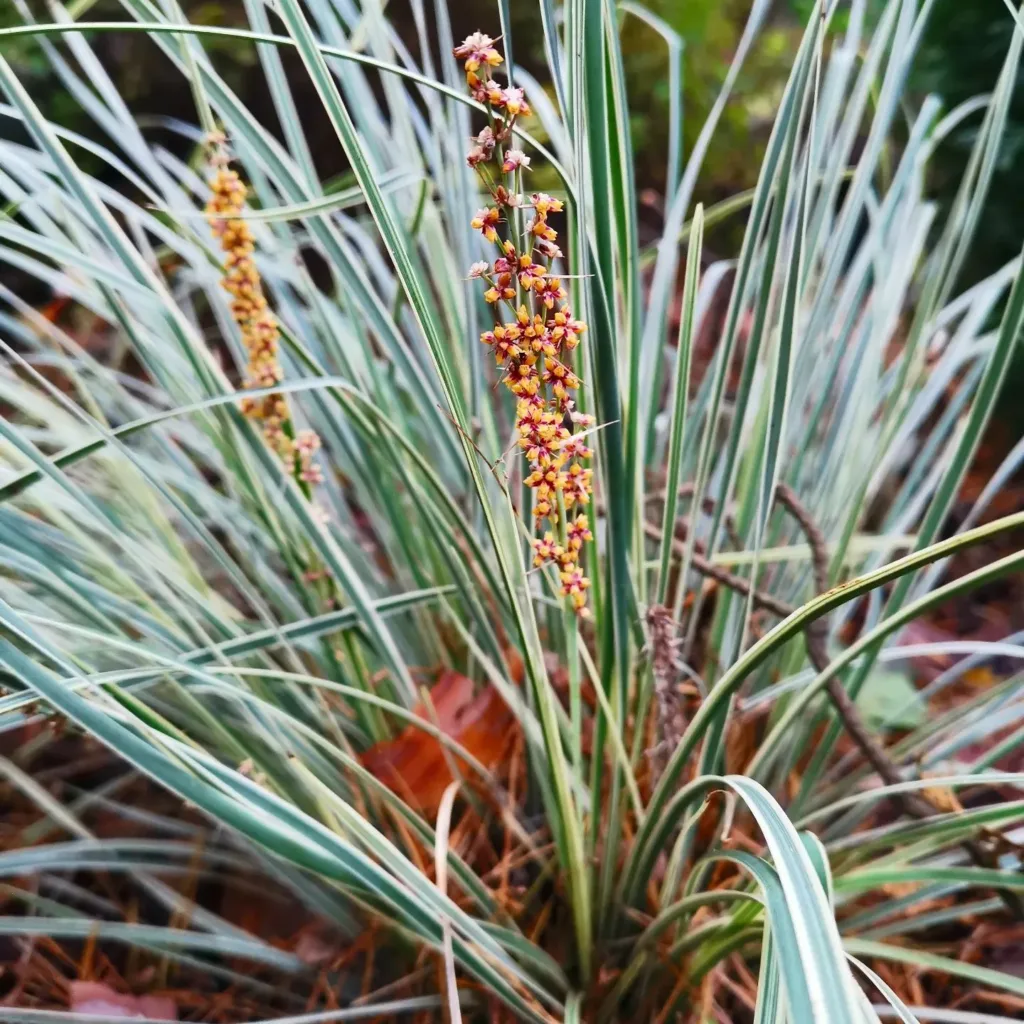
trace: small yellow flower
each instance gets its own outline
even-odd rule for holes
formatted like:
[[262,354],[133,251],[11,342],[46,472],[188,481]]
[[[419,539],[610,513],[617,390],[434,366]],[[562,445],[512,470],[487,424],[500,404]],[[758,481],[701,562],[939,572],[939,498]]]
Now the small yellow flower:
[[464,60],[466,73],[472,73],[476,71],[483,65],[491,67],[501,64],[503,59],[499,52],[494,48],[494,40],[482,32],[475,32],[466,38],[463,43],[453,49],[453,55],[458,59]]
[[588,517],[584,514],[580,514],[567,528],[567,535],[569,547],[578,552],[582,547],[584,543],[593,540],[593,535],[589,527],[589,522]]
[[[515,86],[501,90],[499,100],[495,105],[503,109],[513,118],[521,114],[527,116],[532,112],[525,99],[524,90]],[[517,152],[513,150],[509,152]]]
[[529,230],[536,238],[547,241],[554,241],[557,237],[557,233],[544,219],[537,217],[529,224]]
[[549,212],[561,212],[563,209],[563,202],[550,196],[545,193],[534,193],[530,199],[530,203],[539,218],[545,218]]
[[507,151],[502,166],[502,170],[506,173],[511,173],[520,169],[525,170],[529,169],[530,163],[530,158],[521,150],[513,148]]
[[500,214],[497,208],[486,208],[478,211],[471,223],[471,227],[482,232],[485,238],[491,242],[495,242],[498,237],[496,227],[500,220]]
[[586,602],[586,591],[590,586],[590,581],[583,573],[578,565],[573,564],[560,573],[563,595],[570,597],[572,604],[577,611],[581,611],[584,607]]
[[533,539],[532,544],[535,552],[534,563],[535,568],[543,565],[547,562],[557,560],[562,549],[555,541],[553,535],[550,531],[545,533],[543,539]]

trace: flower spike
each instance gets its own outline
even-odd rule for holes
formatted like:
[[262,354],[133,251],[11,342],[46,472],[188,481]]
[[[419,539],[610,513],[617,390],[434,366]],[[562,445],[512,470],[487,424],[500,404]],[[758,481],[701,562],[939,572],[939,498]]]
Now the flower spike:
[[[517,443],[527,463],[523,482],[534,492],[533,517],[539,529],[547,523],[559,530],[547,529],[532,542],[535,567],[554,566],[562,593],[577,613],[584,614],[590,583],[581,566],[584,547],[594,539],[585,509],[592,496],[592,470],[584,464],[593,456],[582,433],[593,424],[592,418],[575,411],[574,396],[583,384],[569,364],[571,351],[577,347],[587,326],[574,316],[554,264],[563,257],[550,217],[563,212],[563,201],[543,192],[521,195],[522,174],[530,170],[530,157],[510,143],[517,118],[531,115],[523,88],[498,84],[489,73],[503,62],[491,37],[477,31],[453,50],[455,57],[464,61],[467,83],[474,98],[488,107],[488,124],[472,141],[466,163],[476,169],[492,201],[471,220],[471,227],[499,251],[491,262],[481,260],[470,266],[468,278],[484,282],[483,298],[493,311],[494,325],[479,336],[500,369],[500,381],[517,399],[516,419]],[[519,207],[531,209],[523,238],[516,235]]]

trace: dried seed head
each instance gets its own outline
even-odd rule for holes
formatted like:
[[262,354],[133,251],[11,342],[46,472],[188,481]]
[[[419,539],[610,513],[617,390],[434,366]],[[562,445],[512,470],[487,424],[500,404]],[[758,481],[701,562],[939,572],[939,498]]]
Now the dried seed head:
[[[225,138],[220,132],[208,136],[208,143],[213,151],[210,160],[214,173],[211,183],[211,194],[206,207],[212,230],[224,253],[223,287],[232,297],[231,310],[249,357],[243,380],[246,388],[273,388],[284,379],[284,371],[278,357],[280,334],[278,322],[264,294],[261,276],[254,258],[255,240],[244,218],[244,207],[248,190],[237,172],[230,168]],[[304,430],[291,439],[291,416],[286,398],[280,393],[262,397],[242,399],[241,410],[245,416],[261,422],[265,439],[304,483],[314,484],[322,481],[322,472],[311,461],[321,444],[315,432]]]

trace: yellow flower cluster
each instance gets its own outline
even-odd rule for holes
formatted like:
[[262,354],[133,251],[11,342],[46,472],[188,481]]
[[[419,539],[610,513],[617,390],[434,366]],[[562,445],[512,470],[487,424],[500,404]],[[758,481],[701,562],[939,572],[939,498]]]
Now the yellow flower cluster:
[[[248,356],[244,385],[248,388],[271,388],[283,381],[283,369],[279,360],[280,328],[264,294],[261,278],[254,259],[255,245],[253,235],[243,216],[247,190],[239,175],[232,169],[222,143],[214,140],[211,161],[214,170],[210,198],[206,207],[212,230],[225,254],[222,285],[231,296],[231,313],[239,328]],[[313,459],[320,446],[320,439],[312,430],[295,431],[287,399],[279,392],[244,400],[240,405],[246,415],[260,422],[267,441],[279,454],[298,480],[308,485],[321,482],[323,473]]]
[[[590,582],[581,569],[582,548],[593,537],[583,507],[589,504],[592,491],[592,470],[583,464],[594,454],[585,442],[585,431],[594,424],[592,418],[576,412],[572,395],[582,384],[565,359],[579,343],[587,325],[574,317],[559,277],[552,272],[553,262],[563,256],[548,215],[561,213],[563,202],[539,191],[527,197],[521,193],[522,174],[529,170],[530,158],[511,144],[516,117],[531,113],[521,89],[503,87],[477,73],[503,63],[492,38],[478,31],[452,52],[465,62],[466,80],[475,99],[487,105],[489,123],[474,139],[466,161],[478,171],[494,202],[477,212],[470,225],[499,250],[495,260],[474,263],[469,275],[487,285],[483,298],[493,307],[495,325],[480,336],[502,369],[501,381],[518,398],[516,424],[519,443],[531,470],[524,481],[534,491],[534,516],[539,526],[547,522],[558,528],[533,541],[536,567],[554,563],[559,573],[562,591],[578,612],[583,612]],[[514,226],[516,210],[528,217],[521,238]]]

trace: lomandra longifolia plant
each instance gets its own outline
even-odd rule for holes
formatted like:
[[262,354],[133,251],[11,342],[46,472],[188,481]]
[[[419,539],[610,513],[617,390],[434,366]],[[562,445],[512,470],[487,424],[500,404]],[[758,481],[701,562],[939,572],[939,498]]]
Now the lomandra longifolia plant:
[[473,263],[469,275],[488,284],[483,296],[496,319],[493,328],[482,333],[480,341],[492,351],[504,385],[517,399],[515,428],[530,471],[524,483],[534,491],[533,518],[541,530],[546,523],[555,527],[533,541],[535,568],[552,564],[558,572],[561,590],[577,612],[583,612],[590,583],[581,566],[583,545],[593,538],[585,509],[592,496],[592,470],[584,464],[594,454],[585,441],[585,431],[594,425],[593,416],[577,411],[572,395],[582,384],[568,362],[587,326],[574,316],[560,279],[553,271],[555,261],[564,258],[548,215],[563,212],[563,202],[543,193],[524,194],[524,178],[530,168],[530,157],[514,145],[513,132],[517,119],[531,115],[522,88],[500,86],[489,73],[503,61],[490,37],[477,31],[452,51],[463,63],[472,98],[486,106],[488,123],[475,138],[467,158],[494,204],[478,211],[470,225],[498,250],[495,260]]
[[[1002,1024],[1024,997],[1024,982],[998,965],[1019,934],[1024,700],[1020,685],[1020,512],[991,518],[1003,484],[1020,471],[1024,447],[1013,447],[987,485],[962,489],[1024,325],[1020,260],[970,284],[961,273],[1003,146],[1024,48],[1019,4],[991,16],[1003,61],[989,94],[955,108],[906,90],[933,7],[927,0],[815,0],[802,31],[766,0],[750,0],[698,129],[680,88],[696,45],[639,2],[547,0],[474,12],[484,29],[459,42],[443,0],[240,0],[211,25],[180,0],[17,1],[0,21],[0,727],[9,817],[0,854],[25,1013],[64,1009],[80,943],[140,994],[165,978],[192,1017],[305,1021],[328,1015],[581,1024],[819,1024],[945,1019]],[[736,96],[763,41],[776,67],[779,40],[793,43],[790,73],[766,92],[774,112],[754,187],[704,208],[723,118],[760,119],[766,97]],[[999,580],[1007,637],[907,635],[908,625]],[[665,81],[664,166],[634,148],[636,91],[622,42],[644,46],[642,74]],[[174,77],[177,118],[137,118],[119,90],[119,53]],[[976,141],[948,216],[928,196],[932,158],[966,130]]]

